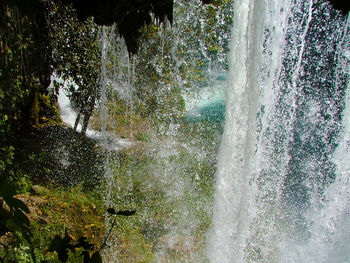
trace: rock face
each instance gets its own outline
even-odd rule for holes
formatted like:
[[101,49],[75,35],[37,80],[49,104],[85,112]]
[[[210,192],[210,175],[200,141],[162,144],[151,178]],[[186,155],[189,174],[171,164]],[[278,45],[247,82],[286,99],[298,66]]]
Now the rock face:
[[30,190],[30,193],[34,195],[43,195],[48,194],[50,190],[42,186],[38,185],[33,185]]
[[[40,208],[42,205],[47,203],[47,200],[40,196],[35,196],[28,194],[20,194],[22,195],[17,195],[16,198],[23,202],[28,208],[30,212],[26,214],[31,222],[36,221],[40,223],[41,225],[45,225],[48,223],[46,218],[44,216],[43,218],[43,213]],[[48,194],[49,190],[44,187],[37,185],[32,186],[38,190],[40,189],[40,194],[38,193],[37,195],[41,195],[43,194],[42,190]]]
[[340,0],[329,0],[335,9],[340,10],[342,11],[343,15],[345,15],[349,13],[350,7],[350,1]]
[[138,40],[140,37],[140,29],[145,25],[147,25],[153,22],[152,14],[159,23],[163,22],[166,18],[172,23],[173,5],[173,0],[101,0],[90,0],[86,1],[78,0],[63,0],[67,4],[73,4],[73,6],[77,11],[78,16],[80,20],[84,20],[88,17],[93,16],[96,23],[100,25],[105,25],[109,26],[116,22],[118,32],[125,40],[129,53],[136,53],[138,44]]
[[1,217],[0,224],[0,236],[1,236],[8,231],[8,230],[5,224],[6,224],[6,222],[10,217],[10,211],[8,207],[2,198],[0,198],[0,219]]
[[[76,10],[80,19],[85,20],[88,16],[93,16],[96,23],[100,25],[111,25],[116,22],[119,34],[124,37],[129,53],[137,53],[138,41],[140,35],[140,30],[142,26],[147,25],[153,22],[151,15],[151,13],[160,24],[167,18],[172,24],[173,16],[173,0],[89,0],[85,1],[79,0],[64,0],[64,2],[68,4],[72,3]],[[342,0],[330,0],[334,8],[342,11],[345,16],[348,13],[350,8],[350,2]],[[211,0],[201,0],[205,5],[215,1]]]
[[[29,138],[28,135],[20,145],[25,157],[29,153],[36,157],[32,161],[27,160],[24,170],[29,176],[34,184],[40,184],[49,183],[54,185],[69,186],[73,186],[78,184],[82,185],[84,189],[91,189],[99,185],[101,178],[103,178],[104,168],[104,161],[105,155],[103,149],[100,148],[95,141],[73,131],[73,129],[57,125],[43,127],[33,131]],[[42,194],[47,190],[38,186],[33,186],[31,190],[32,194]]]

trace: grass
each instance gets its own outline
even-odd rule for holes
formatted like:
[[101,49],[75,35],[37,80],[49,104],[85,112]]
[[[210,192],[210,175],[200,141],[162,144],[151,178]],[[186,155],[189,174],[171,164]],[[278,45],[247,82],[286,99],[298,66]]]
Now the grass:
[[[216,149],[216,145],[202,145],[207,142],[198,138],[208,133],[213,136],[214,130],[201,130],[201,127],[186,127],[183,132],[187,134],[187,138],[183,139],[183,134],[179,133],[171,138],[159,137],[151,142],[152,147],[144,147],[145,152],[141,154],[133,149],[121,151],[113,157],[109,163],[108,168],[110,172],[109,185],[110,197],[108,201],[118,209],[137,209],[137,214],[131,218],[119,220],[114,232],[114,243],[110,249],[115,254],[110,258],[118,258],[119,262],[125,263],[130,262],[205,262],[204,252],[206,244],[206,235],[211,223],[211,208],[216,152],[207,152]],[[193,144],[189,141],[193,138]],[[185,143],[187,148],[183,147]]]
[[[96,245],[96,249],[102,244],[105,232],[104,215],[105,210],[102,200],[99,195],[82,191],[81,185],[70,188],[57,188],[47,189],[38,193],[32,194],[28,193],[19,195],[17,197],[27,205],[31,212],[28,216],[31,222],[31,231],[33,235],[32,241],[34,249],[38,262],[45,260],[49,262],[59,262],[55,253],[47,251],[51,241],[55,235],[63,236],[66,230],[67,230],[73,240],[77,240],[80,237],[86,237],[89,242]],[[3,257],[7,254],[5,262],[32,262],[29,253],[28,245],[23,243],[16,245],[14,249],[10,249],[0,248],[0,253]],[[11,247],[16,241],[13,236],[2,237],[1,242]],[[82,258],[79,253],[71,253],[69,262],[82,262]]]

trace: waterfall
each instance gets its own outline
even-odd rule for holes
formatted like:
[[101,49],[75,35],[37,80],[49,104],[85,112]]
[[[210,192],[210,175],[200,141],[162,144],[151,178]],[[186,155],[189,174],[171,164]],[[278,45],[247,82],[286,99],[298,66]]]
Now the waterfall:
[[349,81],[349,23],[327,3],[320,3],[316,1],[284,1],[235,0],[234,5],[234,22],[230,58],[230,69],[226,94],[226,121],[218,157],[212,228],[210,232],[207,253],[210,262],[345,262],[350,260],[349,250],[347,246],[350,237],[349,220],[349,176],[348,159],[350,155],[348,146],[349,134],[348,118],[349,96],[346,92]]

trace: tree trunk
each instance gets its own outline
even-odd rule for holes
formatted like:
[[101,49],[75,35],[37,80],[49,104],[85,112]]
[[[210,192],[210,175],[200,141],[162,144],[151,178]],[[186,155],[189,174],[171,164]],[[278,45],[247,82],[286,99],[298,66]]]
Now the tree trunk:
[[82,110],[80,110],[76,118],[73,130],[76,131],[77,131],[78,126],[81,116],[81,114]]
[[32,104],[31,111],[31,117],[34,122],[35,127],[38,127],[39,125],[39,101],[38,96],[39,96],[37,91],[35,89],[34,91]]
[[90,118],[95,105],[95,95],[91,100],[88,107],[89,107],[84,113],[84,118],[83,122],[82,131],[80,131],[84,134],[85,134],[88,126],[89,120]]

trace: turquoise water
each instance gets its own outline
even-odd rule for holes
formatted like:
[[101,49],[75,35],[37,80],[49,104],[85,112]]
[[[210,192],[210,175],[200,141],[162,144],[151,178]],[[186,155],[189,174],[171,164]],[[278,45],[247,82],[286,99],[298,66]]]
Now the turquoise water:
[[218,123],[223,124],[225,120],[225,112],[226,108],[224,100],[217,100],[208,103],[200,107],[199,107],[195,110],[186,114],[184,118],[187,122],[204,122],[204,121],[212,123]]

